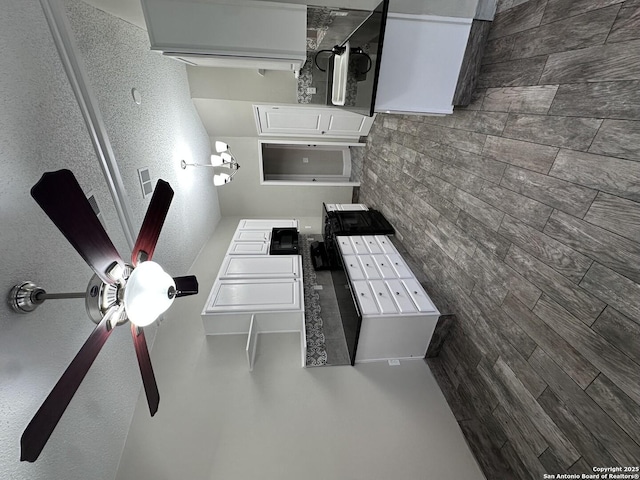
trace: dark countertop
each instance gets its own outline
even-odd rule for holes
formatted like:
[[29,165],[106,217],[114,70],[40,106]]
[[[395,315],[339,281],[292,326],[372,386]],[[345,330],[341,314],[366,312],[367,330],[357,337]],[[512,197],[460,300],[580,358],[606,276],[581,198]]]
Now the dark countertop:
[[[324,33],[322,40],[316,49],[308,51],[307,62],[301,72],[298,89],[300,103],[321,104],[344,109],[368,116],[374,115],[375,97],[379,71],[379,60],[381,56],[383,39],[389,0],[383,0],[373,12],[348,10],[346,16],[335,16]],[[344,46],[347,41],[350,45],[351,51],[348,73],[346,99],[344,106],[332,105],[332,100],[333,58],[330,52],[317,53],[323,50],[331,50],[335,45]],[[316,94],[306,95],[307,87],[315,87]],[[359,49],[364,53],[356,54],[354,49]],[[324,73],[318,68],[327,69]],[[317,54],[316,62],[313,61]]]

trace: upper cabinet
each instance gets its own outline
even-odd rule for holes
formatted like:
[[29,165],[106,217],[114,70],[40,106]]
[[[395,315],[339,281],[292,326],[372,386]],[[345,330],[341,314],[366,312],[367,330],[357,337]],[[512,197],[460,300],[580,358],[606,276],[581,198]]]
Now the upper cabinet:
[[231,0],[212,3],[201,3],[182,0],[141,0],[152,50],[157,50],[193,65],[299,71],[306,59],[306,6],[291,4],[259,1]]

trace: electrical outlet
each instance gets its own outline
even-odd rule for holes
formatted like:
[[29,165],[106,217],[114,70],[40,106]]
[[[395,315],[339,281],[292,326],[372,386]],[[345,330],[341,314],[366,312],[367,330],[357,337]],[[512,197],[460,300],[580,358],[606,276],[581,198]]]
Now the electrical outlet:
[[315,290],[323,290],[323,285],[314,285],[313,288]]
[[398,366],[400,365],[400,361],[397,359],[389,359],[388,362],[389,365],[392,366]]
[[316,87],[307,87],[306,92],[308,94],[316,94]]
[[303,163],[309,163],[309,158],[307,157],[303,157],[302,159]]

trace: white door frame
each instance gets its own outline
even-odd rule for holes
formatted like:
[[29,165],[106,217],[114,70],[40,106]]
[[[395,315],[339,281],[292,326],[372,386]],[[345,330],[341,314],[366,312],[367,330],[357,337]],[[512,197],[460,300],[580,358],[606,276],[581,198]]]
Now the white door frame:
[[[360,182],[319,181],[303,180],[265,180],[264,175],[262,149],[263,144],[294,145],[315,145],[341,147],[362,147],[366,144],[355,142],[351,142],[347,140],[343,141],[317,141],[314,139],[300,140],[302,139],[264,139],[258,138],[258,155],[259,163],[260,185],[267,185],[294,186],[333,186],[360,187]],[[350,176],[350,161],[348,172]],[[348,170],[345,168],[345,172]]]

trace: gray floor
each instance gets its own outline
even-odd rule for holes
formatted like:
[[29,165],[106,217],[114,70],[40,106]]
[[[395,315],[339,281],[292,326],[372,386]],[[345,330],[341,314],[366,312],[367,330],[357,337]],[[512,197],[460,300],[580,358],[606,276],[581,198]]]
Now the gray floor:
[[439,356],[429,362],[465,435],[488,479],[541,479],[544,473],[590,473],[595,466],[637,466],[640,462],[640,137],[640,1],[562,0],[509,0],[500,4],[490,35],[472,105],[447,117],[378,115],[365,149],[353,149],[354,165],[363,167],[360,200],[382,211],[397,229],[397,237],[418,264],[426,288],[442,312],[456,314],[456,322]]

